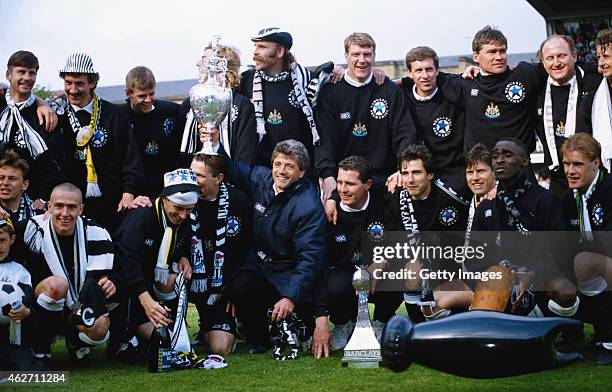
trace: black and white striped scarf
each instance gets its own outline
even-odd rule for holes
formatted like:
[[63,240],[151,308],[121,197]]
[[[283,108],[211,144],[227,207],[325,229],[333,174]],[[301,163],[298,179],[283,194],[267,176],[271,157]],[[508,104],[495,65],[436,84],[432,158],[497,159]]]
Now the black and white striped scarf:
[[254,106],[257,125],[257,131],[260,142],[266,133],[265,127],[263,93],[263,84],[262,80],[272,83],[280,82],[286,80],[290,75],[293,85],[293,92],[309,124],[312,134],[313,144],[319,143],[319,136],[314,118],[312,107],[309,101],[310,96],[315,102],[318,90],[323,84],[321,81],[321,77],[313,79],[312,83],[309,83],[310,79],[310,73],[308,70],[297,63],[292,63],[290,71],[285,71],[273,76],[268,75],[261,71],[256,71],[254,75],[253,82],[252,102]]
[[24,244],[34,253],[43,255],[53,276],[59,276],[65,278],[68,282],[69,286],[66,305],[73,310],[78,308],[79,293],[85,280],[87,271],[109,271],[113,270],[114,256],[113,244],[109,233],[101,226],[89,224],[84,218],[78,217],[75,229],[73,246],[74,258],[74,279],[70,280],[69,275],[54,227],[52,223],[53,218],[46,218],[43,214],[32,217],[28,222],[24,234]]
[[[411,196],[406,188],[402,188],[400,192],[400,212],[403,229],[408,232],[408,244],[412,247],[418,247],[421,239],[419,232],[419,227]],[[420,298],[416,303],[420,306],[428,306],[433,307],[436,303],[433,297],[433,292],[431,289],[428,279],[423,278],[421,282],[421,289]],[[422,268],[428,268],[430,261],[426,259],[421,259],[420,262]],[[404,298],[406,299],[417,296],[419,293],[411,292],[404,293]]]
[[174,293],[178,299],[176,319],[175,317],[173,326],[170,332],[171,340],[171,348],[173,351],[188,352],[192,352],[192,350],[188,335],[186,321],[188,300],[187,295],[187,287],[183,273],[184,272],[179,272],[175,280]]
[[509,213],[509,223],[514,226],[517,231],[523,235],[531,235],[530,231],[525,227],[522,221],[522,217],[520,212],[516,206],[516,200],[522,195],[531,187],[531,183],[525,175],[522,183],[518,184],[512,194],[505,189],[498,190],[497,197],[504,205],[505,210]]
[[7,90],[5,95],[7,107],[0,115],[0,146],[4,149],[6,145],[11,142],[11,132],[14,123],[18,126],[18,130],[15,136],[15,144],[24,146],[29,152],[34,160],[48,149],[45,142],[42,137],[22,116],[20,111],[34,104],[36,100],[36,96],[32,94],[26,101],[17,104],[10,95],[10,90]]
[[[219,200],[217,214],[217,220],[215,244],[215,252],[213,258],[213,268],[211,282],[211,295],[213,302],[223,285],[223,267],[225,259],[226,232],[230,201],[228,188],[225,182],[221,182],[218,196]],[[207,291],[208,287],[206,277],[206,270],[204,253],[202,245],[204,239],[198,237],[197,233],[200,227],[199,216],[196,208],[190,215],[192,233],[191,250],[193,270],[191,286],[190,291],[196,293],[203,293]]]
[[29,219],[36,214],[32,206],[32,200],[26,192],[23,192],[17,212],[18,217],[18,221],[24,221]]

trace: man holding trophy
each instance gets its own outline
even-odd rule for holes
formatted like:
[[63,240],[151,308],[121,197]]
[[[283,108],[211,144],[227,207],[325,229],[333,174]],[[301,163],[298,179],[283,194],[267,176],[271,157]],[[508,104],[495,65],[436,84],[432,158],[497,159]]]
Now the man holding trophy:
[[[216,153],[222,145],[228,156],[237,162],[252,165],[256,163],[258,142],[256,128],[255,115],[253,105],[248,98],[238,92],[240,81],[240,54],[235,48],[225,45],[216,45],[214,51],[212,41],[205,49],[203,54],[197,65],[205,68],[209,57],[216,56],[224,59],[227,63],[226,69],[223,75],[217,73],[217,82],[231,90],[231,105],[228,113],[224,120],[220,123],[219,128],[212,128],[209,136],[207,128],[200,128],[191,110],[190,98],[186,98],[181,105],[181,113],[187,118],[180,148],[181,157],[179,162],[180,166],[187,166],[191,162],[191,158],[194,153],[200,150],[205,139],[210,137]],[[202,74],[206,79],[208,70],[204,69]]]

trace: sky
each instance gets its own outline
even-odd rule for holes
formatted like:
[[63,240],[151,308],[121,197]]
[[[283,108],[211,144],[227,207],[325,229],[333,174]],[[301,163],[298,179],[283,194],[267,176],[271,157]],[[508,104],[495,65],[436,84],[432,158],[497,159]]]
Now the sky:
[[546,35],[544,18],[524,0],[441,0],[437,1],[407,0],[362,0],[252,1],[130,0],[79,1],[73,0],[0,0],[0,64],[6,64],[11,54],[18,50],[29,50],[37,56],[40,63],[37,84],[53,89],[62,88],[58,73],[69,54],[78,51],[89,53],[101,77],[100,86],[123,84],[127,72],[134,66],[143,65],[152,69],[158,81],[197,78],[195,63],[213,34],[223,36],[222,42],[239,48],[243,65],[252,64],[252,43],[249,38],[263,27],[278,26],[292,33],[294,41],[292,51],[300,63],[307,66],[320,64],[326,61],[344,62],[343,39],[352,32],[361,31],[370,33],[377,43],[376,60],[403,59],[408,49],[421,45],[431,46],[440,56],[471,54],[471,40],[475,32],[487,24],[494,25],[503,31],[509,41],[509,53],[534,52]]

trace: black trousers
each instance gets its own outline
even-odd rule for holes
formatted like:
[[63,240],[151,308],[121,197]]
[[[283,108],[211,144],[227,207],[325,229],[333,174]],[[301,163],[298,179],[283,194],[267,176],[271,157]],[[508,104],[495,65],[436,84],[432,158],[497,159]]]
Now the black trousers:
[[[232,303],[236,305],[238,317],[242,322],[245,328],[247,342],[252,345],[257,344],[267,346],[270,344],[269,322],[267,314],[269,308],[273,307],[281,298],[281,296],[277,289],[269,282],[265,278],[256,268],[251,269],[243,269],[236,272],[228,283],[226,290],[227,297]],[[294,310],[305,323],[307,336],[311,335],[314,329],[314,321],[313,308],[312,304],[295,304]]]
[[[335,324],[344,324],[351,320],[356,320],[358,308],[358,299],[355,290],[352,285],[352,281],[353,271],[346,268],[335,267],[330,270],[328,284],[328,309],[331,321]],[[376,304],[373,319],[386,323],[395,313],[400,304],[403,302],[403,296],[401,292],[393,291],[379,291],[370,295],[369,302]]]

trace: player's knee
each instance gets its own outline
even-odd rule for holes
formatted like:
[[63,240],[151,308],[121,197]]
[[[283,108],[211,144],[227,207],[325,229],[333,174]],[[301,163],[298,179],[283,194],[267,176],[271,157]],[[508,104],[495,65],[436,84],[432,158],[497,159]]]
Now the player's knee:
[[78,325],[77,328],[80,332],[84,332],[91,340],[98,341],[103,340],[107,334],[109,330],[110,326],[110,322],[109,317],[105,316],[97,318],[93,325],[90,327],[86,327],[82,325]]
[[554,301],[561,306],[566,307],[573,305],[575,301],[577,292],[576,286],[571,282],[564,278],[556,278],[551,281],[548,286],[548,297]]
[[590,252],[581,252],[574,257],[574,271],[577,281],[584,281],[592,279],[599,276],[604,276],[606,267],[605,258],[601,255]]
[[50,276],[41,281],[35,288],[35,294],[37,297],[44,293],[47,296],[53,300],[58,301],[61,299],[66,298],[69,287],[68,282],[65,278],[57,276]]
[[208,340],[211,352],[222,356],[226,356],[232,353],[233,346],[235,338],[233,334],[227,332],[221,331],[211,331],[207,334],[208,336]]

